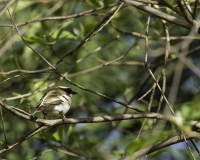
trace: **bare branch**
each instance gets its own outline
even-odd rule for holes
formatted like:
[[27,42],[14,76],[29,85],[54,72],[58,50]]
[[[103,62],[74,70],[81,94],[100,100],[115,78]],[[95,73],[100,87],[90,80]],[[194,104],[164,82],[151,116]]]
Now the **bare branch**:
[[122,1],[137,8],[138,9],[142,10],[154,16],[158,17],[162,19],[173,23],[182,27],[189,29],[193,26],[187,22],[188,21],[182,20],[179,18],[177,18],[173,16],[167,14],[161,11],[155,9],[151,7],[150,7],[138,2],[129,0],[120,0]]
[[168,146],[171,145],[185,141],[184,137],[188,140],[195,138],[200,138],[200,133],[196,132],[190,132],[190,133],[182,135],[174,136],[172,137],[155,144],[151,146],[149,146],[140,150],[139,150],[128,156],[126,156],[120,159],[120,160],[124,160],[137,159],[142,157],[155,151]]

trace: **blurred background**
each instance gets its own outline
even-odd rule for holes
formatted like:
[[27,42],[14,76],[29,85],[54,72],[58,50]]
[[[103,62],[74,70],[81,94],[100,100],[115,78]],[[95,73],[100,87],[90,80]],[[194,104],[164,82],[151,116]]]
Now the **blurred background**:
[[[177,23],[166,22],[157,17],[139,9],[117,0],[79,0],[75,1],[55,0],[28,0],[8,1],[0,1],[0,29],[0,101],[30,113],[34,113],[36,104],[45,92],[57,86],[67,86],[79,93],[72,98],[72,107],[66,115],[67,118],[82,118],[99,116],[138,113],[133,110],[107,99],[82,89],[70,83],[54,71],[36,52],[40,54],[62,74],[73,82],[87,89],[103,94],[116,100],[125,103],[144,111],[158,112],[164,115],[171,115],[166,103],[162,95],[149,71],[151,70],[176,114],[187,121],[200,119],[200,113],[199,106],[200,98],[199,91],[200,77],[199,65],[200,61],[199,56],[200,49],[199,44],[200,36],[191,28],[185,28]],[[179,130],[176,125],[150,119],[134,119],[125,121],[85,124],[54,126],[28,139],[14,148],[2,154],[0,158],[12,160],[25,159],[47,159],[51,160],[72,159],[93,159],[97,160],[104,159],[117,159],[172,136],[178,134]],[[159,0],[142,4],[183,20],[187,24],[191,24],[186,17],[199,18],[199,11],[196,1],[186,1],[191,8],[192,12],[186,7],[185,2],[179,3],[173,0],[163,1]],[[36,124],[19,117],[2,108],[3,123],[8,143],[12,143],[25,134],[36,128]],[[148,159],[156,160],[161,159],[172,160],[183,159],[193,159],[184,142],[155,151],[148,155]],[[13,24],[12,17],[24,39],[33,49],[29,48],[20,37]],[[0,143],[1,148],[5,147],[5,140],[4,135],[0,133]],[[36,113],[37,118],[43,118],[42,113]],[[198,155],[191,145],[193,154]],[[0,131],[4,133],[2,125]],[[197,141],[196,146],[200,147]],[[150,68],[145,67],[145,63]],[[153,2],[158,5],[157,8]],[[10,11],[10,16],[7,9]]]

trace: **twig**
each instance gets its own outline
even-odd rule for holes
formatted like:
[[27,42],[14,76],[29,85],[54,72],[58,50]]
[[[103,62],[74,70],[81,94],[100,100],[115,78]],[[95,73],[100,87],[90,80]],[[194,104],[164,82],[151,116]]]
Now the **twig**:
[[[51,20],[65,20],[74,19],[82,16],[89,15],[94,12],[106,9],[111,8],[118,5],[118,3],[114,3],[112,4],[111,4],[107,6],[100,7],[93,9],[83,12],[75,14],[68,16],[63,16],[53,17],[49,17],[41,18],[29,21],[22,23],[16,24],[17,27],[19,27],[29,24],[39,22]],[[15,29],[15,26],[11,24],[9,25],[0,25],[0,27],[14,27]],[[8,1],[11,2],[13,1]],[[7,9],[6,7],[5,9]]]
[[[0,102],[0,105],[8,110],[14,114],[28,120],[39,123],[42,123],[42,125],[25,135],[20,138],[15,142],[9,145],[9,147],[6,147],[0,150],[0,154],[1,154],[9,150],[23,142],[25,140],[33,136],[34,135],[39,133],[51,126],[59,125],[64,124],[68,124],[87,123],[94,123],[107,122],[124,120],[135,119],[145,118],[158,119],[166,121],[170,121],[174,123],[173,117],[166,117],[158,113],[154,113],[146,112],[134,114],[126,114],[110,116],[89,117],[87,118],[68,118],[63,121],[63,119],[52,120],[40,119],[35,118],[31,118],[28,113],[26,114],[24,114],[14,109],[15,107],[10,106],[2,102]],[[191,121],[186,123],[186,124],[190,125],[193,127],[200,128],[200,123],[196,121]]]
[[127,0],[120,0],[122,1],[137,8],[150,14],[165,20],[173,23],[180,26],[185,28],[189,29],[193,26],[191,24],[184,20],[181,20],[181,19],[167,14],[163,12],[153,8],[145,5],[141,3],[135,1]]
[[185,137],[188,141],[189,139],[198,138],[196,137],[200,138],[200,133],[196,132],[191,132],[185,135],[182,135],[174,136],[170,138],[166,139],[151,146],[149,146],[140,150],[139,150],[128,156],[122,158],[119,160],[128,160],[137,159],[142,157],[155,151],[160,150],[160,149],[177,143],[185,141]]
[[55,66],[54,66],[47,60],[38,52],[31,47],[25,40],[21,34],[19,30],[14,21],[14,20],[11,15],[9,11],[9,10],[8,8],[8,12],[16,29],[19,35],[23,41],[30,49],[44,60],[55,72],[56,73],[66,80],[67,81],[75,86],[76,86],[81,89],[95,94],[108,99],[115,102],[127,107],[132,109],[138,112],[143,112],[143,111],[137,108],[130,105],[128,105],[122,102],[115,100],[114,99],[109,97],[105,95],[91,90],[83,87],[73,82],[69,79],[67,78],[58,71]]
[[2,110],[2,106],[0,106],[0,115],[2,123],[3,132],[6,144],[6,148],[8,148],[9,147],[6,135],[5,130],[4,124],[4,120]]

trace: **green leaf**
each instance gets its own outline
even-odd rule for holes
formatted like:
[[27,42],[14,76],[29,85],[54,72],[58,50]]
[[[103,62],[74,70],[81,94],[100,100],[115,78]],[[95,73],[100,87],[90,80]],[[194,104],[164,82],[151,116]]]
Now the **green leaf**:
[[64,133],[63,135],[63,133],[65,129],[65,127],[66,126],[62,125],[57,127],[57,131],[53,134],[54,138],[58,141],[61,141],[63,138]]
[[167,6],[166,8],[166,12],[169,14],[175,14],[175,12],[169,8]]
[[53,137],[54,137],[56,141],[60,141],[62,138],[57,130],[53,135]]
[[28,99],[24,98],[21,98],[20,100],[20,104],[21,104]]
[[12,92],[12,95],[16,96],[20,96],[21,94],[14,92]]
[[120,150],[114,150],[113,152],[114,154],[120,156],[118,157],[122,157],[124,154],[125,153],[118,151]]
[[37,43],[43,45],[53,45],[54,43],[54,41],[50,42],[48,41],[44,38],[39,37],[35,36],[33,37],[23,37],[26,42],[33,44],[33,43]]
[[86,4],[98,6],[99,7],[100,6],[104,6],[103,1],[95,0],[87,0],[86,2],[88,3]]
[[73,31],[75,35],[79,36],[80,35],[80,31],[76,28],[73,28]]
[[64,38],[73,39],[77,39],[77,37],[72,33],[68,31],[67,31],[63,30],[65,31],[59,32],[60,31],[55,32],[52,36],[53,39],[60,39]]
[[125,150],[125,152],[128,154],[130,154],[139,149],[140,147],[141,149],[142,144],[143,146],[144,141],[140,139],[135,139],[131,141],[126,145]]
[[76,125],[70,125],[66,134],[67,137],[69,137],[73,130],[75,126]]
[[78,36],[79,38],[83,39],[83,38],[85,34],[85,29],[82,23],[79,23],[79,28],[73,28],[73,30],[74,34]]
[[42,134],[47,140],[51,140],[56,141],[55,137],[53,135],[46,132],[42,132]]
[[93,22],[88,24],[85,26],[85,33],[86,35],[91,32],[98,23],[97,22]]
[[34,85],[30,85],[32,91],[34,91],[38,89],[38,88],[42,89],[40,88],[44,88],[48,86],[48,82],[40,81],[36,82]]

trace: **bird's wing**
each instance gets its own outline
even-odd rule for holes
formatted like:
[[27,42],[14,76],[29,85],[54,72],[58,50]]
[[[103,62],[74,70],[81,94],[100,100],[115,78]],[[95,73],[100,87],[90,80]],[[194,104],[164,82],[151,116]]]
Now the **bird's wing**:
[[36,107],[38,109],[40,109],[40,107],[51,105],[56,105],[61,103],[64,101],[59,97],[63,95],[61,94],[55,90],[51,90],[53,91],[50,91],[45,94],[44,95],[38,103]]

